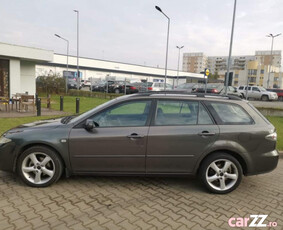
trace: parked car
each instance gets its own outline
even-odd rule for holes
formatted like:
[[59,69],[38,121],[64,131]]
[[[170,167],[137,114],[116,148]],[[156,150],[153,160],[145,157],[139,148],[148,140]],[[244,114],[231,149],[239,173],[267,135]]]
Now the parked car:
[[[207,86],[206,93],[211,94],[219,94],[221,95],[225,94],[225,88],[224,84],[218,83],[208,83]],[[227,95],[237,96],[238,97],[242,98],[242,94],[237,91],[237,88],[236,88],[232,86],[228,86],[227,89]],[[202,85],[201,88],[197,88],[196,87],[195,92],[200,93],[205,93],[205,85]]]
[[[107,90],[109,94],[110,93],[124,94],[125,90],[125,81],[116,81],[111,80],[107,81],[102,81],[97,84],[94,85],[92,89],[92,91],[106,92]],[[137,93],[138,91],[138,89],[130,83],[128,82],[126,82],[126,94],[130,94]]]
[[[164,91],[164,84],[166,83],[160,82],[153,82],[148,88],[149,91]],[[172,90],[173,88],[173,86],[172,85],[167,83],[166,86],[166,90]]]
[[[135,88],[139,91],[137,92],[144,92],[148,91],[149,84],[146,82],[135,82],[130,84],[135,87],[137,87]],[[151,83],[150,87],[152,85]]]
[[251,98],[265,101],[278,100],[278,98],[277,93],[268,91],[264,88],[259,86],[239,86],[238,89],[238,91],[242,94],[245,99],[247,94],[248,99],[250,99]]
[[88,80],[81,80],[81,87],[89,87],[90,89],[91,85],[91,82]]
[[181,84],[175,87],[174,90],[175,91],[185,91],[189,93],[193,92],[197,89],[195,88],[200,88],[204,85],[203,84],[195,83],[185,83]]
[[233,191],[240,183],[243,175],[253,175],[268,172],[276,168],[279,158],[276,148],[277,135],[274,126],[255,108],[247,101],[232,96],[226,97],[220,96],[177,94],[169,90],[166,95],[155,92],[141,93],[119,97],[78,116],[70,116],[59,119],[41,121],[19,126],[4,133],[0,139],[0,170],[16,172],[27,185],[35,187],[42,187],[49,186],[60,178],[63,172],[65,176],[76,175],[154,175],[183,176],[198,175],[208,190],[215,193],[227,193]]
[[277,93],[278,99],[279,101],[283,101],[283,89],[267,89],[267,91],[269,91]]
[[97,81],[99,82],[95,82],[92,86],[92,91],[95,92],[104,92],[105,88],[105,85],[106,81]]
[[78,88],[78,84],[77,80],[72,78],[68,78],[68,89],[77,89]]

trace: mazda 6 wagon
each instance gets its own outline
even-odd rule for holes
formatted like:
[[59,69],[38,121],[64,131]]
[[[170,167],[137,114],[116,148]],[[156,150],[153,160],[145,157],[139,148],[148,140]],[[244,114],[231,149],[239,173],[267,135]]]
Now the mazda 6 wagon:
[[248,102],[232,96],[197,95],[171,92],[151,92],[119,97],[78,116],[70,116],[59,119],[41,121],[23,125],[8,131],[1,136],[0,143],[0,169],[17,173],[27,185],[35,187],[49,186],[60,178],[62,174],[66,176],[75,175],[98,175],[171,176],[182,176],[197,175],[209,191],[216,193],[228,193],[235,189],[240,183],[243,176],[258,174],[268,172],[276,168],[279,157],[276,148],[277,135],[274,126],[255,108]]

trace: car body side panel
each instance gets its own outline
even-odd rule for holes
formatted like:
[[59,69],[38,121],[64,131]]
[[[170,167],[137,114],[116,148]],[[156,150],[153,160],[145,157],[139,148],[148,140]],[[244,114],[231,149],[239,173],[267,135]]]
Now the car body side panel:
[[[193,171],[195,163],[202,153],[208,151],[218,136],[219,130],[217,125],[189,125],[187,126],[151,126],[149,131],[146,161],[146,171],[148,174],[153,173],[190,173]],[[208,136],[204,137],[199,135],[202,131],[206,131],[216,134],[213,136]]]

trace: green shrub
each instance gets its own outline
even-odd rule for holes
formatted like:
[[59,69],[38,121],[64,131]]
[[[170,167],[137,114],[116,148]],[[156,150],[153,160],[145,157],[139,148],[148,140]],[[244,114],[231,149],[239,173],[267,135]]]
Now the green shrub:
[[39,94],[43,93],[47,94],[51,94],[53,93],[57,94],[65,92],[65,79],[58,75],[52,75],[50,76],[40,76],[36,78],[36,92]]

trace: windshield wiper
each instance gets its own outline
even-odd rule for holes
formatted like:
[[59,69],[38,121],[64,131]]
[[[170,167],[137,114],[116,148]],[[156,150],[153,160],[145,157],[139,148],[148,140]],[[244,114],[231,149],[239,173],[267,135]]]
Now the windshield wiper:
[[61,123],[66,124],[76,116],[72,115],[71,116],[67,116],[61,119]]

